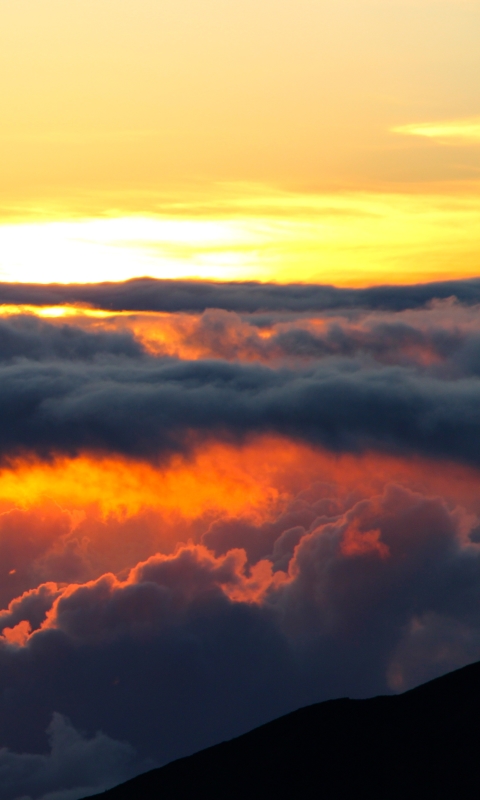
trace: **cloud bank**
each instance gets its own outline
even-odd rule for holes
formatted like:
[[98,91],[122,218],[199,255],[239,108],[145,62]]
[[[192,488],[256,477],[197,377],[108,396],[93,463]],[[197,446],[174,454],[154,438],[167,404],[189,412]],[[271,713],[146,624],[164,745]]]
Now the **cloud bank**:
[[433,299],[443,299],[453,296],[466,303],[478,303],[480,299],[480,279],[455,280],[406,286],[382,286],[363,289],[345,289],[327,285],[309,284],[278,284],[250,282],[215,282],[188,280],[159,280],[148,278],[139,278],[120,283],[82,284],[23,284],[0,283],[0,302],[6,304],[61,305],[68,303],[86,303],[98,308],[113,310],[144,310],[172,312],[181,311],[202,311],[209,307],[241,312],[268,311],[319,311],[346,307],[398,309],[421,307]]
[[305,370],[273,369],[269,367],[213,361],[175,361],[119,364],[21,363],[0,367],[0,452],[4,458],[29,450],[46,457],[57,452],[74,455],[85,449],[151,458],[187,450],[191,442],[213,437],[239,441],[252,434],[275,433],[317,444],[337,452],[361,452],[369,449],[459,459],[472,464],[479,464],[480,440],[480,381],[475,375],[447,381],[406,367],[365,365],[362,361],[333,359]]

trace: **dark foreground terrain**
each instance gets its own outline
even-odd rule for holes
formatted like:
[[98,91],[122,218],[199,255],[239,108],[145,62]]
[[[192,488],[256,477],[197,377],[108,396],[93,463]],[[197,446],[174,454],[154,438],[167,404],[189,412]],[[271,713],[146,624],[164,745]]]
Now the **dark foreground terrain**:
[[465,798],[480,799],[480,663],[475,663],[398,696],[384,696],[366,700],[338,699],[303,708],[243,735],[139,776],[96,797],[102,800],[209,800],[287,798],[291,800],[310,798],[344,800],[382,800],[420,798],[458,800]]

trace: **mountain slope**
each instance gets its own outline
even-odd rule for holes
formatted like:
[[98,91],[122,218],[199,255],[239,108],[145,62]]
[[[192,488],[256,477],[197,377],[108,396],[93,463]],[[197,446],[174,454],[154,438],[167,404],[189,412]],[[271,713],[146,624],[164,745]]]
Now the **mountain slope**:
[[413,797],[452,800],[480,798],[480,661],[400,695],[378,697],[366,700],[339,699],[306,707],[273,721],[235,739],[222,743],[139,776],[96,797],[102,800],[153,800],[240,799],[295,798],[393,800]]

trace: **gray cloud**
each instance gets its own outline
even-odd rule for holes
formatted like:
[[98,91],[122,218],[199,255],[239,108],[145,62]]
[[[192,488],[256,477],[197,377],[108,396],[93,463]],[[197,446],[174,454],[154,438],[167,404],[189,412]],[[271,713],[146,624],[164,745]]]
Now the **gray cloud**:
[[253,433],[271,432],[291,436],[338,451],[358,452],[368,448],[457,459],[478,465],[480,449],[480,381],[475,377],[448,380],[420,374],[413,369],[394,366],[365,366],[361,361],[332,359],[310,369],[290,370],[212,361],[111,364],[30,363],[10,365],[0,368],[0,452],[5,456],[26,449],[42,454],[95,449],[155,458],[186,447],[193,434],[202,437],[217,436],[240,438]]
[[102,331],[90,332],[71,324],[51,324],[26,313],[0,319],[0,362],[8,362],[17,359],[26,359],[40,361],[59,359],[72,361],[81,360],[90,360],[103,356],[139,357],[145,352],[129,331]]
[[342,308],[379,308],[393,310],[421,307],[433,299],[442,299],[454,295],[464,303],[480,303],[480,279],[435,282],[410,286],[382,286],[363,289],[340,289],[333,286],[312,284],[294,284],[284,285],[252,282],[218,283],[203,281],[157,280],[148,277],[119,283],[87,284],[0,284],[0,303],[17,304],[52,305],[81,302],[112,310],[202,311],[209,307],[241,312],[270,311],[319,311]]
[[107,789],[152,766],[149,762],[139,763],[134,750],[129,744],[112,739],[100,732],[89,738],[84,736],[73,727],[67,718],[55,712],[47,730],[50,752],[46,754],[15,753],[6,748],[0,749],[0,789],[2,800],[75,800]]

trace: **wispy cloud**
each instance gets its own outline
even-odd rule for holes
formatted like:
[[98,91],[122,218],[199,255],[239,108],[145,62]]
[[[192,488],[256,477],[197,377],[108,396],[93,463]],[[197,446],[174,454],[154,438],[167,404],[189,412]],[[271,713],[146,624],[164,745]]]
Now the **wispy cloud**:
[[449,120],[435,122],[416,123],[399,126],[392,128],[392,132],[406,135],[419,136],[442,141],[444,140],[451,141],[480,142],[480,116],[476,116],[465,119]]

